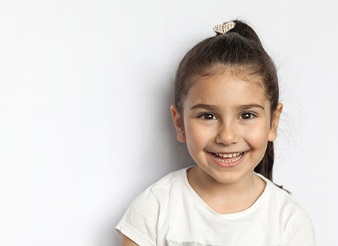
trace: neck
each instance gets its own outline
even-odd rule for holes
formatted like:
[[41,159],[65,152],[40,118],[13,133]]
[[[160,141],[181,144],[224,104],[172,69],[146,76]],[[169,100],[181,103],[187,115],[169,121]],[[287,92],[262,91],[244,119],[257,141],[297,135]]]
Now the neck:
[[265,187],[265,182],[252,172],[243,177],[239,181],[230,183],[220,183],[200,168],[197,166],[189,170],[188,175],[188,180],[191,186],[195,191],[208,206],[216,212],[223,214],[239,212],[251,207],[263,192]]

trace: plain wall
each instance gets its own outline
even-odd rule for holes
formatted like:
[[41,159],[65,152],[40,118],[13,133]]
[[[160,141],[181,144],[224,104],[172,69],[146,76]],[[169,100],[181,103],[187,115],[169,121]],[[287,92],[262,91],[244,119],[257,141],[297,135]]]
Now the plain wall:
[[214,35],[212,26],[234,18],[243,19],[254,27],[278,67],[282,102],[284,107],[276,148],[275,182],[284,185],[309,212],[316,230],[318,245],[335,245],[338,241],[337,231],[338,225],[338,161],[337,152],[338,140],[336,107],[338,103],[338,62],[337,1],[321,1],[221,0],[208,1],[154,0],[135,1],[109,0],[57,0],[1,0],[0,6],[0,244],[4,246],[35,245],[62,245],[97,246],[120,245],[120,240],[114,228],[132,200],[149,185],[169,172],[192,164],[184,146],[177,143],[169,109],[173,100],[172,86],[175,71],[179,61],[188,49],[203,38]]

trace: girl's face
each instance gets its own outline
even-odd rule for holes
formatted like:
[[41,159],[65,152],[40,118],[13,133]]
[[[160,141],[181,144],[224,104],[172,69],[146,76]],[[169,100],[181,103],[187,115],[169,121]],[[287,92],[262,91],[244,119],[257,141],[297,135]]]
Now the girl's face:
[[261,80],[258,76],[242,76],[228,72],[224,72],[208,77],[199,79],[190,89],[183,103],[183,115],[177,111],[174,106],[171,107],[173,119],[177,130],[177,137],[180,142],[186,142],[190,155],[205,175],[209,176],[220,183],[227,184],[242,181],[247,178],[252,178],[254,168],[259,164],[263,157],[267,146],[267,142],[275,140],[277,132],[277,128],[280,114],[283,106],[279,104],[271,119],[270,107],[270,103],[265,96]]

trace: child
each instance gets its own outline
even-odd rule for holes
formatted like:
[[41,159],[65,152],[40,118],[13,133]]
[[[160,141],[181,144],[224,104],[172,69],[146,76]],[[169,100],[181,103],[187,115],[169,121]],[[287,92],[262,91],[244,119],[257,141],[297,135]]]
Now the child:
[[278,80],[275,67],[271,59],[265,51],[258,37],[251,27],[241,21],[235,20],[213,27],[217,35],[206,39],[194,46],[185,56],[179,66],[175,81],[175,103],[171,108],[172,118],[177,131],[178,142],[185,142],[189,152],[196,165],[169,174],[148,188],[131,205],[116,228],[122,236],[122,245],[166,245],[170,246],[187,245],[203,246],[208,245],[233,245],[237,246],[268,245],[315,245],[313,226],[306,212],[286,191],[272,183],[272,172],[274,157],[273,142],[276,138],[279,119],[283,107],[279,100]]

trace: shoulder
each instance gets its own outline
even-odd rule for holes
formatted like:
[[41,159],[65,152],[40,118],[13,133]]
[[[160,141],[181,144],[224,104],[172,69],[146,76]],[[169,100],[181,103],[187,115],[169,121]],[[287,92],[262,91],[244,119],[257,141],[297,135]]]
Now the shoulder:
[[144,207],[145,209],[154,211],[159,204],[162,199],[163,199],[171,193],[173,189],[180,189],[184,183],[184,174],[186,173],[186,169],[187,168],[172,172],[163,177],[159,180],[150,186],[136,198],[133,202],[130,207],[131,208],[135,207],[140,208]]
[[282,188],[279,187],[270,181],[266,180],[267,184],[267,188],[269,191],[270,198],[273,203],[278,207],[279,207],[282,214],[285,214],[285,216],[288,216],[296,213],[303,214],[304,217],[308,217],[308,215],[303,205],[300,204],[292,194]]
[[146,191],[153,193],[155,196],[159,193],[173,189],[181,186],[185,183],[187,167],[182,169],[178,170],[170,173],[163,177],[159,180],[150,186]]
[[295,199],[293,195],[284,189],[278,186],[268,179],[260,174],[256,174],[266,183],[266,187],[265,190],[263,194],[266,196],[269,201],[270,205],[275,205],[283,209],[283,211],[292,211],[294,210],[305,211],[304,207]]
[[186,168],[171,173],[165,176],[150,186],[134,200],[116,227],[116,229],[134,241],[141,245],[143,244],[148,245],[154,245],[156,236],[158,220],[160,215],[160,212],[163,213],[163,206],[165,206],[172,193],[177,194],[179,189],[181,189],[184,182],[184,176],[186,172]]
[[265,179],[267,183],[267,187],[269,195],[269,204],[274,211],[271,211],[278,216],[281,227],[284,231],[283,232],[287,245],[315,245],[315,235],[313,225],[310,217],[308,213],[304,207],[299,203],[293,195],[284,190],[285,189],[280,188],[270,181]]

